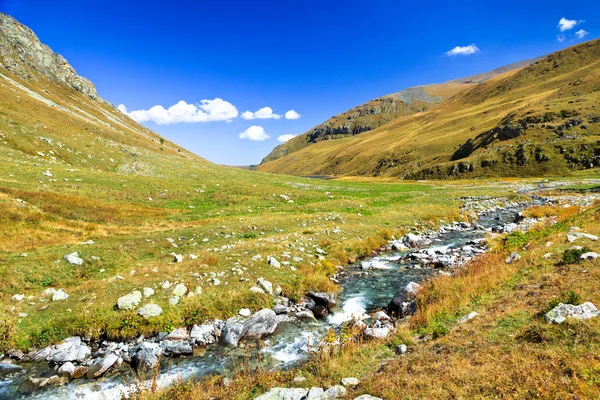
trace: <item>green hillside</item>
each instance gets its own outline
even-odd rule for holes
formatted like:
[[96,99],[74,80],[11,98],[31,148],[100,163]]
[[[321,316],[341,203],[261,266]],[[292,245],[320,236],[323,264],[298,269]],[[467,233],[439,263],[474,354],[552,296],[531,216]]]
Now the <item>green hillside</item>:
[[260,165],[260,171],[302,175],[351,175],[394,176],[405,178],[433,178],[497,176],[530,176],[554,174],[567,174],[575,170],[591,168],[599,164],[600,149],[597,144],[600,135],[599,112],[596,108],[599,99],[600,41],[596,40],[560,51],[518,71],[508,72],[480,83],[469,89],[461,92],[439,105],[421,113],[398,118],[376,129],[354,137],[317,143],[277,160]]

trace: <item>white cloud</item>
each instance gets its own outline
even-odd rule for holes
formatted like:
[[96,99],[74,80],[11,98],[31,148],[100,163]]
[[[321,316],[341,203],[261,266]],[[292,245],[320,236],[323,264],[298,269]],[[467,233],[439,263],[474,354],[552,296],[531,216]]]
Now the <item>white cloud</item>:
[[240,115],[244,119],[250,120],[255,119],[280,119],[281,115],[273,113],[273,110],[269,107],[264,107],[253,113],[249,111],[246,111]]
[[293,138],[297,136],[293,134],[285,134],[280,136],[277,139],[279,142],[284,143]]
[[561,43],[562,43],[566,40],[566,36],[561,34],[560,35],[556,35],[558,36],[556,37],[558,42]]
[[143,122],[152,121],[158,124],[191,123],[217,121],[228,121],[238,116],[238,111],[234,105],[219,98],[211,100],[203,100],[197,104],[189,104],[182,100],[167,109],[160,105],[156,105],[147,110],[139,110],[128,112],[126,107],[122,104],[118,106],[119,110],[128,115],[137,122]]
[[481,50],[474,44],[470,44],[472,45],[464,46],[457,46],[451,50],[445,53],[448,56],[466,55],[470,55],[478,52]]
[[293,120],[297,119],[301,117],[301,115],[294,110],[290,110],[285,113],[285,118],[289,120]]
[[570,20],[563,17],[564,18],[561,18],[559,22],[558,27],[561,32],[564,32],[573,28],[579,23],[583,21]]
[[576,36],[581,39],[585,37],[585,36],[589,34],[590,33],[582,29],[575,33]]
[[263,141],[267,139],[269,139],[269,137],[261,126],[251,126],[246,130],[239,135],[240,138],[255,141]]

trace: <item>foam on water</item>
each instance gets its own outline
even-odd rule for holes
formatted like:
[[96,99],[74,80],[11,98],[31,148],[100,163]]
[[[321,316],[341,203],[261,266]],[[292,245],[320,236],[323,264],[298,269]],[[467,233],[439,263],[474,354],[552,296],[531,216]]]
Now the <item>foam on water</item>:
[[344,323],[353,319],[357,319],[361,320],[367,318],[369,314],[366,314],[367,308],[366,310],[367,299],[363,296],[354,296],[356,297],[351,297],[344,301],[341,307],[343,311],[339,312],[335,312],[330,315],[327,320],[330,324],[338,326]]

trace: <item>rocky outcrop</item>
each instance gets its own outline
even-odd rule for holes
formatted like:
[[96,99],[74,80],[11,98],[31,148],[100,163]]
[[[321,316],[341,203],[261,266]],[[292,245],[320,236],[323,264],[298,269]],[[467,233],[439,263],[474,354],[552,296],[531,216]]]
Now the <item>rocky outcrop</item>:
[[6,14],[0,13],[0,61],[5,69],[19,76],[25,80],[36,80],[36,73],[43,75],[54,83],[64,84],[95,100],[99,99],[95,86],[89,80],[78,75],[75,70],[64,57],[54,52],[47,46],[41,43],[33,31]]

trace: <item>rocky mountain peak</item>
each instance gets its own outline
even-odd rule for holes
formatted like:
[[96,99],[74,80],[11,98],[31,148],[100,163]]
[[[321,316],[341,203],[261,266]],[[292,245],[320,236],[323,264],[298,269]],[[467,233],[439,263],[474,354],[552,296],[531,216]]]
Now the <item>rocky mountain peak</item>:
[[0,12],[0,64],[7,70],[17,75],[23,79],[37,81],[37,74],[41,74],[53,82],[65,84],[77,90],[95,100],[99,100],[95,86],[87,79],[78,75],[75,70],[62,55],[53,52],[48,46],[41,43],[33,31],[10,16]]

